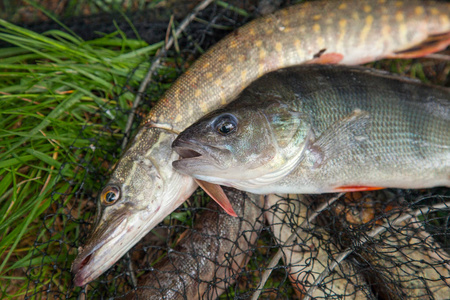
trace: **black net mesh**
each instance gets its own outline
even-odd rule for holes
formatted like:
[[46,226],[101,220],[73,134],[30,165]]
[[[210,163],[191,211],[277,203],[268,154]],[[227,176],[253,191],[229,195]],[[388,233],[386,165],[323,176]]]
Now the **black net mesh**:
[[[266,299],[289,299],[308,295],[318,299],[444,299],[450,297],[449,222],[449,208],[446,204],[450,199],[450,189],[442,188],[415,191],[397,190],[346,194],[312,220],[307,220],[319,205],[330,199],[331,195],[278,197],[272,196],[262,199],[231,190],[226,190],[243,217],[233,218],[226,215],[213,203],[206,205],[208,201],[203,192],[197,191],[186,204],[178,209],[144,238],[125,256],[99,278],[81,288],[73,286],[70,268],[79,246],[83,244],[90,231],[96,209],[96,195],[106,181],[112,166],[120,156],[122,139],[118,138],[117,123],[126,121],[131,111],[117,106],[114,119],[104,118],[103,136],[86,135],[86,127],[79,132],[79,139],[88,139],[90,147],[78,147],[75,141],[71,150],[77,153],[78,161],[64,161],[58,180],[68,183],[72,188],[62,193],[56,186],[52,194],[52,204],[42,218],[40,233],[36,239],[26,276],[28,281],[25,299],[94,299],[132,297],[143,299],[190,299],[197,298],[250,299],[271,259],[278,250],[282,250],[282,259],[274,268],[259,297]],[[230,31],[257,16],[259,12],[290,4],[273,1],[229,1],[234,7],[244,8],[251,14],[247,18],[215,2],[198,16],[198,21],[191,24],[179,40],[179,52],[173,50],[167,55],[178,59],[166,61],[175,64],[180,75],[194,58]],[[165,39],[169,13],[175,9],[177,21],[194,7],[192,1],[153,11],[151,5],[141,7],[130,5],[126,15],[144,40],[153,43]],[[133,129],[123,135],[130,137],[140,121],[139,116],[147,111],[162,94],[172,79],[160,76],[148,86],[142,105],[137,110]],[[93,30],[106,32],[110,29],[96,27],[99,23],[105,26],[104,18],[64,14],[68,9],[57,6],[63,17],[77,20],[71,29],[88,39]],[[424,75],[433,83],[448,85],[449,63],[424,60]],[[117,11],[115,6],[103,11],[97,1],[87,2],[87,12],[103,16],[104,12]],[[44,30],[57,26],[38,17],[36,25],[27,24],[31,29]],[[414,72],[411,61],[394,63],[403,66],[406,73]],[[117,93],[136,92],[137,86],[126,85]],[[120,26],[129,26],[123,15],[114,13]],[[78,176],[66,177],[64,171],[67,164]],[[388,69],[393,63],[378,62],[373,66]],[[22,15],[9,11],[15,21],[23,23]],[[131,27],[120,27],[132,37],[135,32]],[[285,244],[291,235],[296,236],[293,243]],[[440,210],[429,210],[436,205]],[[124,8],[126,1],[118,6]],[[109,22],[114,32],[114,23]]]
[[[295,242],[283,250],[286,270],[298,296],[309,292],[313,298],[340,299],[344,296],[356,299],[419,299],[431,297],[438,299],[446,299],[448,292],[448,257],[445,236],[445,221],[448,217],[448,206],[445,202],[449,197],[444,196],[445,191],[435,191],[424,194],[399,191],[389,191],[347,194],[329,207],[315,220],[302,226],[300,225],[316,208],[318,203],[326,202],[330,197],[318,196],[289,200],[275,198],[271,203],[275,213],[267,220],[276,219],[272,223],[273,233],[280,244],[287,239],[282,232],[284,226],[290,231],[300,226],[302,230],[295,232],[296,238]],[[432,205],[444,208],[439,213],[427,211]],[[311,292],[311,287],[317,287]]]

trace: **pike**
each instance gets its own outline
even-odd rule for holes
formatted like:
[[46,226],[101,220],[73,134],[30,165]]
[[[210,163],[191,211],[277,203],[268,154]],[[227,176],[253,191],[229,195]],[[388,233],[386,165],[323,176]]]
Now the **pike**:
[[[309,62],[324,63],[357,64],[384,58],[399,58],[420,57],[443,49],[450,44],[450,4],[445,2],[419,1],[344,0],[340,1],[316,1],[295,5],[250,22],[219,42],[194,63],[172,86],[152,110],[116,166],[109,181],[99,195],[98,212],[92,232],[84,246],[80,248],[72,267],[75,285],[82,286],[98,277],[111,266],[147,233],[187,199],[198,186],[191,177],[175,172],[171,163],[180,157],[171,148],[171,144],[179,133],[203,115],[228,103],[254,80],[268,72],[285,67]],[[233,215],[232,206],[221,195],[210,191],[225,210]]]
[[[290,198],[286,195],[278,195],[272,194],[265,196],[266,215],[266,221],[270,224],[274,238],[283,251],[283,258],[289,278],[294,287],[298,299],[303,299],[316,278],[330,265],[333,255],[341,250],[335,246],[326,230],[322,228],[315,228],[311,223],[297,235],[295,243],[286,245],[286,242],[302,223],[307,220],[309,201],[302,195],[297,195],[297,199]],[[331,274],[323,282],[310,296],[314,299],[377,299],[372,293],[370,286],[350,261],[342,261],[338,269]]]
[[199,217],[195,227],[184,232],[175,249],[169,252],[165,258],[152,267],[152,271],[139,278],[139,286],[134,292],[129,294],[127,299],[214,299],[221,295],[235,280],[241,269],[245,267],[252,252],[251,249],[262,227],[262,218],[260,197],[255,195],[249,197],[246,193],[228,188],[224,192],[230,200],[239,218],[232,217],[219,211],[220,207],[214,202],[208,203],[208,209]]
[[[418,219],[404,201],[395,201],[386,193],[372,193],[371,197],[363,199],[359,198],[355,199],[340,203],[332,208],[333,212],[332,218],[337,221],[335,230],[342,232],[341,240],[347,240],[347,244],[361,245],[361,241],[354,241],[354,236],[344,234],[353,231],[355,227],[364,231],[384,223],[393,225],[378,236],[372,237],[369,241],[355,257],[373,289],[380,298],[387,299],[446,299],[450,293],[450,256],[426,230],[425,222]],[[410,211],[411,217],[396,224],[396,219],[401,217],[404,211]],[[376,205],[377,201],[390,204],[380,207]],[[368,236],[367,232],[358,236]]]
[[450,293],[450,256],[433,238],[424,228],[424,224],[415,217],[399,225],[399,228],[391,229],[382,235],[378,240],[385,241],[374,245],[373,248],[362,254],[369,269],[373,269],[378,270],[379,276],[374,277],[375,280],[380,278],[381,283],[376,282],[372,284],[379,286],[380,291],[380,295],[384,293],[391,299],[423,299],[427,296],[431,299],[446,299]]
[[234,102],[204,117],[180,134],[174,142],[173,147],[183,158],[172,163],[176,170],[201,180],[258,194],[284,193],[297,194],[312,194],[372,190],[384,188],[427,188],[437,186],[450,186],[450,89],[428,85],[409,79],[366,68],[342,66],[310,65],[284,69],[270,73],[251,84]]

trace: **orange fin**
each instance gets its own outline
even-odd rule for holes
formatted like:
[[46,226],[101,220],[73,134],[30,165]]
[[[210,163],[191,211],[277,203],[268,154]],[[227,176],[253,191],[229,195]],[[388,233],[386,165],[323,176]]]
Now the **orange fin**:
[[338,53],[329,53],[321,54],[320,51],[318,55],[317,53],[317,57],[313,58],[313,59],[306,62],[308,64],[337,64],[341,61],[342,61],[344,57],[342,54]]
[[380,187],[362,186],[355,185],[353,186],[343,186],[335,188],[335,191],[338,192],[348,192],[365,191],[371,191],[384,189],[384,187]]
[[233,209],[229,200],[220,185],[214,184],[196,179],[195,181],[199,184],[199,185],[212,199],[216,201],[218,205],[224,209],[226,213],[230,215],[230,216],[237,217],[237,215]]
[[433,35],[428,38],[418,45],[408,49],[396,52],[394,55],[390,55],[389,58],[400,58],[404,59],[422,57],[432,53],[438,52],[445,49],[450,43],[450,32],[446,33],[437,35]]

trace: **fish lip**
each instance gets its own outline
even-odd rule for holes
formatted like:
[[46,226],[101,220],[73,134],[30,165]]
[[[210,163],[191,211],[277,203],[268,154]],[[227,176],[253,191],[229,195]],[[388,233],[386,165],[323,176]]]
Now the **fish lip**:
[[194,159],[202,156],[202,154],[197,151],[185,146],[175,146],[173,149],[179,154],[182,159]]
[[[203,150],[201,146],[199,144],[192,140],[185,140],[178,138],[172,143],[172,149],[179,154],[181,158],[188,159],[197,157],[201,157],[203,155],[201,150]],[[201,152],[197,151],[192,148],[198,148]]]
[[172,166],[179,172],[186,174],[190,176],[196,177],[195,170],[193,173],[186,171],[193,166],[199,166],[204,165],[213,166],[214,169],[218,171],[224,169],[223,165],[219,158],[211,153],[217,152],[219,153],[223,151],[222,149],[217,147],[198,142],[194,140],[188,140],[177,138],[172,144],[172,148],[175,152],[179,154],[181,158],[172,162]]
[[[122,214],[111,223],[118,224],[115,226],[106,226],[107,230],[102,230],[104,228],[99,228],[96,233],[93,234],[84,247],[79,248],[79,252],[72,264],[71,271],[75,276],[73,281],[76,286],[81,286],[96,278],[91,278],[97,269],[89,270],[90,264],[99,254],[104,247],[109,245],[111,241],[117,240],[127,233],[126,226],[128,224],[126,214]],[[110,235],[111,231],[107,229],[111,229],[114,231]],[[107,236],[107,238],[103,237]]]
[[208,145],[201,144],[193,140],[186,140],[177,138],[172,144],[172,149],[180,155],[181,159],[175,161],[198,160],[206,160],[207,158],[211,158],[215,160],[210,154],[211,151],[208,151],[209,148],[216,148]]
[[[73,282],[75,286],[82,286],[96,279],[111,267],[145,235],[149,232],[148,228],[152,228],[162,220],[160,212],[164,206],[159,205],[154,209],[150,210],[146,209],[141,209],[137,211],[130,211],[130,207],[123,207],[127,211],[117,214],[117,217],[109,221],[104,222],[102,227],[96,228],[92,235],[81,249],[72,264],[71,272],[74,273]],[[147,221],[136,228],[135,222],[137,219],[142,220]],[[105,236],[109,237],[105,239],[101,239]],[[134,233],[131,237],[130,233]]]

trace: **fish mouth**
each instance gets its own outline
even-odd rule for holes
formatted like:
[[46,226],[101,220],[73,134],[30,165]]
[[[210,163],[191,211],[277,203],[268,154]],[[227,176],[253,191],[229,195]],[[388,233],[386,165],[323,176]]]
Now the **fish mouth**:
[[[85,246],[79,248],[79,252],[72,265],[71,271],[74,275],[73,282],[75,286],[83,286],[96,279],[112,266],[144,236],[182,203],[186,200],[185,194],[178,194],[168,199],[163,205],[158,205],[155,209],[149,210],[147,208],[136,211],[130,211],[130,207],[124,207],[122,212],[118,211],[113,213],[116,217],[102,222],[85,244]],[[182,192],[191,195],[195,188],[193,183],[187,192]]]
[[223,163],[220,162],[214,153],[222,153],[221,149],[207,145],[197,143],[197,141],[177,139],[172,143],[172,149],[179,154],[181,158],[172,162],[172,166],[179,172],[196,178],[201,175],[212,174],[223,169]]
[[82,286],[86,284],[88,282],[94,279],[94,278],[90,279],[91,276],[85,274],[89,273],[84,271],[85,266],[89,265],[89,263],[94,253],[90,253],[89,255],[85,257],[82,261],[76,264],[75,265],[75,261],[72,266],[72,271],[75,275],[74,279],[73,280],[75,286]]
[[219,150],[207,145],[201,144],[195,141],[191,140],[183,140],[177,138],[172,144],[172,148],[176,153],[180,155],[180,159],[173,162],[173,165],[182,166],[186,166],[192,167],[196,165],[213,164],[217,165],[217,162],[211,154],[215,150]]
[[187,148],[181,147],[177,147],[173,149],[184,159],[190,159],[200,157],[203,155],[194,150]]
[[[85,246],[79,248],[78,255],[73,262],[71,272],[75,275],[73,281],[74,285],[78,286],[82,286],[96,279],[111,267],[145,235],[177,207],[181,203],[168,199],[166,206],[159,205],[151,210],[144,209],[136,211],[132,211],[130,207],[126,206],[121,210],[112,213],[115,217],[102,222],[95,230],[90,238],[86,241]],[[187,198],[180,197],[183,201]],[[173,198],[178,200],[178,197]]]
[[191,140],[186,141],[186,140],[179,139],[177,138],[172,144],[172,149],[179,154],[182,159],[191,159],[201,157],[205,154],[206,154],[202,146]]
[[[79,274],[79,271],[88,264],[92,256],[93,251],[87,255],[88,256],[83,257],[81,261],[76,263],[74,262],[72,266],[72,272],[78,274]],[[79,286],[80,285],[76,283],[78,282],[75,282],[75,285]],[[76,281],[78,280],[74,280]]]
[[[118,255],[114,254],[111,255],[111,246],[122,240],[127,231],[127,219],[125,214],[121,215],[112,222],[104,225],[98,228],[87,242],[84,247],[80,247],[78,255],[72,265],[71,271],[75,274],[74,283],[77,286],[82,286],[98,277],[105,269],[105,265],[108,268],[115,262]],[[107,225],[111,225],[111,223],[116,225],[112,226],[105,226]]]

